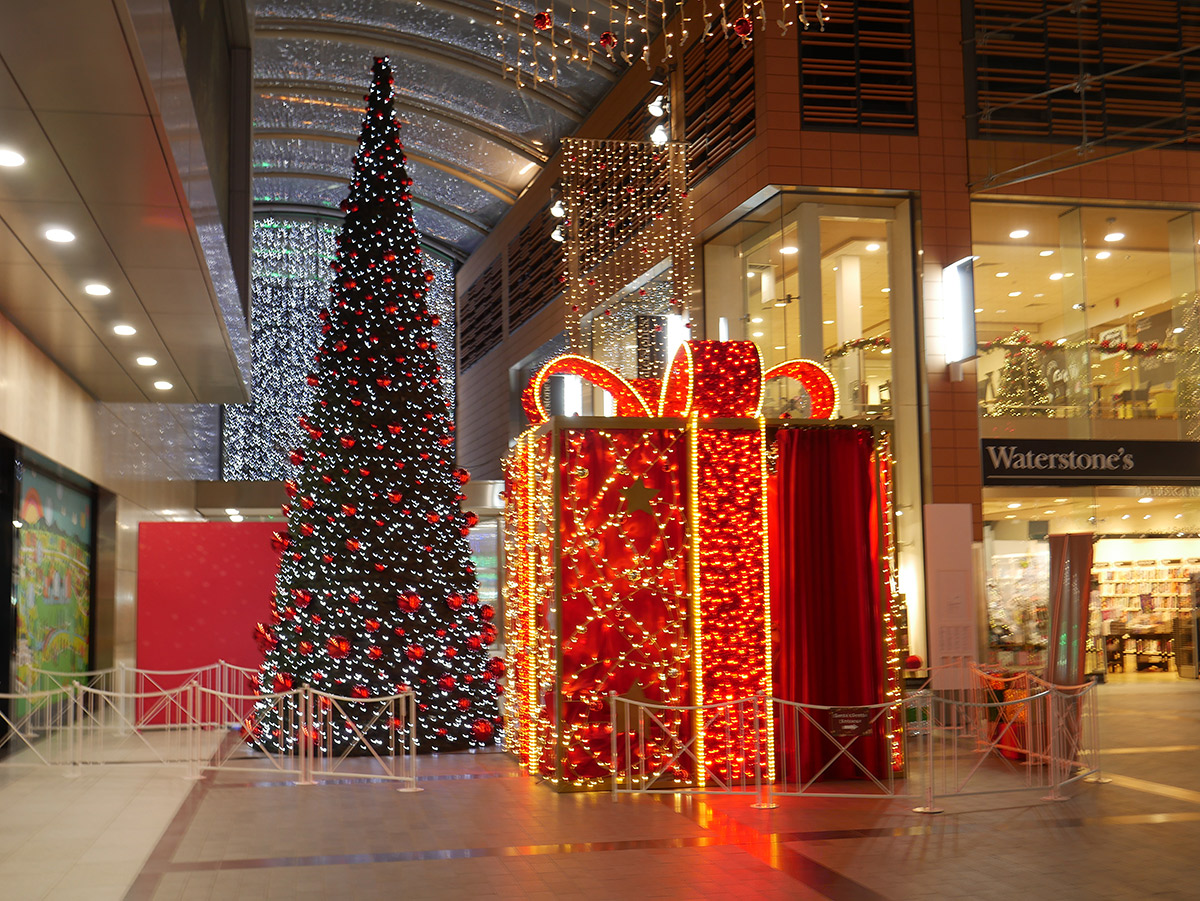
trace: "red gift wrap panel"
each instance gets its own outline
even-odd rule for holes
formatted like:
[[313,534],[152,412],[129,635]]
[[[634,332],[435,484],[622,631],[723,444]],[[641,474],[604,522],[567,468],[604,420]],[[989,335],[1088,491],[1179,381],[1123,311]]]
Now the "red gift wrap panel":
[[[560,454],[561,675],[557,712],[546,708],[542,718],[556,721],[565,747],[562,776],[569,780],[604,778],[611,773],[611,732],[617,728],[619,754],[625,753],[624,731],[638,724],[610,723],[609,693],[655,704],[685,705],[689,702],[687,605],[686,435],[676,430],[587,430],[562,432]],[[670,759],[674,741],[658,730],[628,744],[646,748],[646,765],[654,768]],[[666,710],[661,719],[673,737],[687,733],[686,713]],[[543,744],[540,768],[545,775],[554,774],[556,747]],[[668,774],[686,778],[685,767],[677,766]],[[548,708],[554,704],[553,690],[543,698]],[[630,762],[618,759],[620,770]]]

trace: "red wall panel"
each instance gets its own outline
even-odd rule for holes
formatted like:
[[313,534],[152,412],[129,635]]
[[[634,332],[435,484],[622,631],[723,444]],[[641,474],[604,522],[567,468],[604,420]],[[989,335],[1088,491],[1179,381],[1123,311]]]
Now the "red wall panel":
[[137,665],[140,669],[169,670],[198,667],[222,660],[244,667],[257,667],[262,659],[252,635],[255,622],[266,621],[280,555],[271,546],[271,533],[287,528],[284,523],[170,522],[147,522],[140,524],[137,605]]

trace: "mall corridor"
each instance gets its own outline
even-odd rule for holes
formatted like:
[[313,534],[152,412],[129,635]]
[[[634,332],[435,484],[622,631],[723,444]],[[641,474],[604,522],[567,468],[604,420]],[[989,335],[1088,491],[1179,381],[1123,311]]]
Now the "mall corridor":
[[1198,896],[1194,857],[1200,845],[1200,683],[1165,674],[1129,674],[1100,687],[1101,763],[1112,783],[1071,785],[1066,803],[1040,802],[1040,791],[941,798],[946,813],[931,817],[913,813],[914,799],[843,800],[780,798],[776,811],[754,810],[749,796],[694,798],[559,794],[521,774],[504,754],[448,755],[420,761],[420,794],[401,793],[382,783],[295,786],[264,774],[260,781],[232,772],[190,783],[177,772],[108,768],[72,779],[55,772],[0,773],[0,884],[6,899],[217,899],[244,897],[279,899],[668,899],[765,898],[896,899],[1186,899]]

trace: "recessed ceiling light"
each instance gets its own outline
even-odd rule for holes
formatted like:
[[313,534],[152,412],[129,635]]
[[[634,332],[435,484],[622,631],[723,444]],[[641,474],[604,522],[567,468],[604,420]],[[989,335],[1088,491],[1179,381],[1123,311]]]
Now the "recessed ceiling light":
[[1055,503],[1059,504],[1066,503],[1068,499],[1066,498],[1055,498]]
[[229,522],[239,523],[243,521],[244,517],[237,513],[229,515]]
[[1021,239],[1027,237],[1030,232],[1026,229],[1015,229],[1008,234],[1011,239]]
[[231,516],[235,516],[240,514],[240,510],[236,508],[225,508],[226,515]]
[[974,308],[974,311],[976,314],[984,312],[984,308]]
[[1039,252],[1039,257],[1046,257],[1050,256],[1054,254],[1054,250],[1043,250]]
[[123,336],[131,336],[136,334],[137,332],[136,328],[130,325],[124,324],[118,324],[113,326],[113,332],[118,335]]
[[885,287],[880,289],[882,294],[883,293],[890,293],[890,287]]
[[89,283],[84,286],[85,293],[92,296],[101,297],[111,295],[111,290],[107,285],[100,283]]
[[44,237],[51,242],[60,243],[69,243],[75,240],[75,235],[70,231],[64,228],[58,227],[49,227],[44,232]]
[[1124,514],[1121,518],[1123,520],[1127,520],[1130,518],[1130,514],[1126,513],[1128,514]]
[[1151,517],[1151,515],[1149,514],[1145,514],[1143,517],[1144,520],[1149,520]]
[[763,321],[762,317],[753,317],[751,320],[752,323],[759,324],[763,322]]
[[823,323],[825,325],[831,325],[835,324],[835,320],[824,320]]
[[1006,277],[1011,274],[1007,271],[999,271],[995,273],[995,277],[1000,278]]
[[752,333],[753,338],[754,337],[762,337],[764,333],[760,331],[756,331]]
[[174,387],[171,382],[164,380],[158,380],[153,383],[153,386],[157,389],[163,391],[170,390]]
[[1052,509],[1048,509],[1043,511],[1043,515],[1052,515],[1056,513],[1056,510]]
[[786,346],[775,346],[775,348],[773,349],[780,350],[786,350]]
[[1008,312],[1007,309],[997,309],[996,312],[998,314],[1004,314]]
[[881,354],[886,355],[890,355],[892,352],[892,348],[888,347],[881,348]]
[[1143,309],[1142,311],[1138,311],[1134,313],[1135,318],[1136,317],[1145,315],[1145,311]]
[[1073,272],[1067,272],[1063,273],[1063,278],[1069,278],[1074,277],[1075,273]]
[[1180,334],[1184,331],[1184,327],[1177,327],[1172,330],[1173,335],[1174,334]]
[[1174,518],[1177,519],[1181,519],[1183,516],[1183,514],[1176,514]]
[[1107,242],[1117,242],[1124,239],[1125,235],[1123,232],[1114,229],[1104,235],[1104,240]]
[[879,250],[881,245],[877,243],[868,243],[864,248],[869,252],[874,252]]
[[748,278],[752,278],[756,277],[757,273],[753,270],[748,270],[746,274],[747,279]]
[[833,266],[831,270],[835,272],[839,271],[839,267],[837,266]]
[[1014,291],[1008,293],[1009,298],[1010,297],[1018,297],[1022,295],[1022,291]]
[[1022,505],[1018,502],[1014,502],[1007,504],[1007,509],[1019,509]]
[[157,359],[151,356],[140,356],[136,358],[136,362],[139,366],[150,367],[157,365]]
[[1103,260],[1107,259],[1111,256],[1111,252],[1106,250],[1101,250],[1094,255],[1097,260]]
[[1138,499],[1138,503],[1145,504],[1153,502],[1153,497],[1143,497]]
[[794,254],[798,252],[798,247],[791,245],[786,245],[780,248],[780,252],[786,255],[790,255]]
[[1063,277],[1063,273],[1060,272],[1050,273],[1049,278],[1050,280],[1055,281],[1061,280]]
[[25,157],[16,151],[6,147],[0,147],[0,167],[18,167],[25,164]]

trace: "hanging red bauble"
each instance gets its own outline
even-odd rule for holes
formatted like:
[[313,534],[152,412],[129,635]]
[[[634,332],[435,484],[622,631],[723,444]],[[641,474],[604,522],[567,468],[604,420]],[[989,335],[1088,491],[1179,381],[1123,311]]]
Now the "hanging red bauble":
[[369,689],[365,685],[357,684],[352,688],[352,697],[363,699],[370,697]]
[[378,631],[380,627],[380,623],[378,619],[370,618],[364,621],[364,626],[368,632],[374,632]]
[[298,645],[298,649],[301,654],[308,655],[312,653],[314,649],[313,642],[305,640],[300,642]]
[[432,271],[426,270],[423,277],[426,283],[431,283],[435,280],[435,275]]
[[346,545],[347,549],[353,552],[359,550],[360,546],[360,542],[355,539],[346,539]]
[[340,443],[343,448],[349,449],[354,447],[356,440],[352,437],[346,436],[340,437]]
[[368,650],[368,657],[373,660],[379,660],[383,655],[383,650],[378,646],[373,645]]
[[492,737],[494,730],[490,722],[484,719],[477,719],[472,726],[472,735],[477,741],[484,742],[488,740]]
[[307,496],[300,497],[300,502],[301,506],[304,510],[308,510],[312,509],[315,504],[315,502],[312,498]]
[[539,12],[535,14],[533,21],[535,28],[539,30],[546,30],[550,28],[552,24],[552,19],[549,13],[545,12]]
[[448,674],[446,674],[439,679],[438,683],[441,688],[446,691],[450,691],[455,687],[456,683],[455,676]]
[[277,645],[278,640],[273,631],[263,623],[257,623],[254,629],[254,636],[260,650],[265,653],[273,648]]
[[447,598],[447,605],[453,610],[457,610],[463,605],[463,599],[461,595],[457,594],[450,594]]
[[497,631],[495,627],[489,624],[485,624],[481,631],[481,639],[486,644],[491,645],[496,641],[497,635]]
[[409,593],[402,595],[398,598],[398,604],[401,609],[410,612],[414,612],[421,606],[421,600],[420,596],[410,591]]
[[410,645],[406,650],[406,655],[410,661],[418,661],[422,659],[425,653],[425,651],[423,647],[419,645]]
[[276,551],[282,552],[288,548],[290,541],[287,532],[273,532],[271,539],[271,547]]
[[741,38],[749,37],[752,33],[753,29],[753,24],[751,19],[743,16],[735,20],[733,24],[734,33]]
[[610,31],[604,31],[600,37],[600,45],[606,50],[610,50],[616,45],[617,41],[615,35]]
[[272,684],[274,692],[279,693],[290,691],[293,685],[293,678],[291,674],[285,673],[280,673],[275,676]]
[[349,504],[342,504],[340,509],[343,514],[347,516],[354,516],[357,512],[356,506]]
[[471,699],[463,697],[459,699],[458,704],[459,709],[464,711],[468,710],[471,706]]
[[292,478],[285,479],[284,487],[289,498],[295,498],[298,492],[298,483]]
[[504,658],[494,657],[488,661],[488,671],[494,676],[498,678],[503,677],[506,672],[506,664]]
[[290,462],[294,465],[298,465],[302,464],[305,458],[301,450],[293,450],[289,455]]
[[495,615],[495,609],[491,605],[485,604],[480,607],[480,615],[484,620],[491,621]]
[[476,651],[481,649],[482,643],[478,636],[471,636],[467,643],[470,650]]
[[479,523],[479,516],[473,512],[467,512],[465,515],[465,519],[468,526],[473,527]]
[[335,659],[344,659],[349,655],[351,648],[351,643],[349,639],[343,636],[333,636],[328,639],[326,647],[330,656]]

